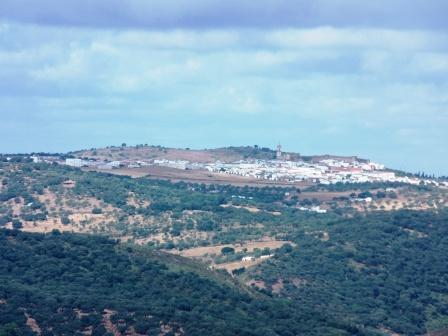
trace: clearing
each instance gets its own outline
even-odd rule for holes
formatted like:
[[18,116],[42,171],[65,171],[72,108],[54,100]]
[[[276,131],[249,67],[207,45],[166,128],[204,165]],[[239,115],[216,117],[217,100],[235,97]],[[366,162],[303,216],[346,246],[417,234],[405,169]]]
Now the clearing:
[[178,254],[185,257],[198,258],[204,257],[208,255],[221,255],[221,249],[225,247],[231,247],[235,249],[235,252],[240,252],[246,249],[248,253],[252,252],[256,249],[261,249],[268,248],[272,250],[277,249],[281,247],[286,244],[294,245],[295,244],[289,241],[273,240],[265,240],[261,241],[253,241],[235,245],[229,244],[200,247],[187,249],[180,251],[176,250],[172,253]]

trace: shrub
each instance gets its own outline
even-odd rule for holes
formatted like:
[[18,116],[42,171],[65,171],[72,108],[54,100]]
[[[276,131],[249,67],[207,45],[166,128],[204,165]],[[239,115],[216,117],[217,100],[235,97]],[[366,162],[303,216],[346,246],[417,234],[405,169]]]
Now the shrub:
[[231,247],[225,246],[227,247],[223,247],[221,250],[221,254],[233,254],[235,253],[235,249]]
[[100,208],[93,208],[92,213],[93,214],[102,214],[102,209]]
[[12,225],[13,229],[17,230],[22,228],[23,226],[22,222],[18,220],[13,220]]

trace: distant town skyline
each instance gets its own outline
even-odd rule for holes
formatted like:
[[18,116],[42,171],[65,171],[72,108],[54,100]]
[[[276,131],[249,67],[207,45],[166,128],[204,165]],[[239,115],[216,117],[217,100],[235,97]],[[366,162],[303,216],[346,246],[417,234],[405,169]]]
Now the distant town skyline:
[[280,140],[284,150],[310,154],[356,155],[380,162],[391,168],[448,176],[448,22],[445,17],[448,10],[448,2],[440,0],[412,1],[397,0],[368,3],[351,0],[294,0],[228,1],[204,0],[192,1],[152,0],[40,1],[38,6],[31,0],[2,0],[0,8],[0,152],[60,152],[102,146],[145,143],[173,147],[207,148],[256,144],[274,149]]

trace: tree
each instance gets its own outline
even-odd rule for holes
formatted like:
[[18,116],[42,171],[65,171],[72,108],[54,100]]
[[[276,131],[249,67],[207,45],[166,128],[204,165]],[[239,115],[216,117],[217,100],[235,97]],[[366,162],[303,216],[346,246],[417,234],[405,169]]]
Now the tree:
[[23,226],[22,222],[18,220],[13,220],[12,225],[13,229],[17,230],[22,228]]
[[93,208],[92,213],[93,214],[102,214],[102,209],[100,208],[95,208],[97,207]]
[[240,267],[242,268],[239,268],[232,270],[232,274],[236,276],[240,275],[245,272],[245,267]]
[[221,254],[225,254],[225,255],[229,254],[233,254],[235,253],[235,249],[231,247],[227,246],[225,248],[224,246],[221,250]]
[[19,335],[18,328],[16,324],[17,323],[9,323],[2,326],[1,325],[0,332],[0,336],[10,336]]
[[62,216],[61,218],[61,222],[63,225],[67,225],[70,224],[70,218],[67,216]]

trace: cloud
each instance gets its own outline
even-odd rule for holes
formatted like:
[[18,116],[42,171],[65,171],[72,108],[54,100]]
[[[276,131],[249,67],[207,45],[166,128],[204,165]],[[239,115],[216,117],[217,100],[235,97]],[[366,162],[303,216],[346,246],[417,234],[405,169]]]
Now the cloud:
[[171,49],[203,49],[211,50],[234,46],[238,44],[239,40],[239,34],[234,31],[221,30],[193,31],[173,30],[175,31],[144,31],[128,30],[123,31],[111,37],[114,41],[124,46],[128,46],[146,48]]
[[428,29],[446,29],[448,25],[446,18],[448,3],[444,0],[413,0],[411,5],[408,0],[380,0],[367,2],[355,0],[232,0],[227,1],[213,0],[92,0],[40,0],[38,5],[33,0],[3,0],[0,4],[0,18],[8,20],[46,25],[112,28],[110,27],[125,28],[164,29],[186,28],[193,29],[220,28],[262,28],[331,26],[340,27],[376,27]]
[[[431,166],[436,173],[445,170],[448,120],[447,34],[441,31],[392,29],[319,27],[311,28],[176,30],[97,29],[45,26],[9,22],[0,26],[0,131],[8,141],[0,142],[0,151],[64,150],[120,143],[148,143],[187,147],[221,146],[258,143],[265,146],[274,146],[279,140],[288,148],[304,153],[327,152],[367,156],[397,168],[404,162],[401,154],[425,157],[425,170]],[[417,158],[405,162],[409,170],[423,170]],[[443,155],[427,148],[437,148]],[[35,131],[44,136],[35,138]]]
[[436,44],[439,48],[448,49],[448,42],[444,33],[430,33],[422,31],[381,29],[355,29],[327,27],[319,27],[311,29],[299,29],[277,30],[269,32],[266,36],[266,42],[278,47],[293,48],[322,48],[326,47],[363,48],[406,51],[417,50],[423,50],[434,47]]

